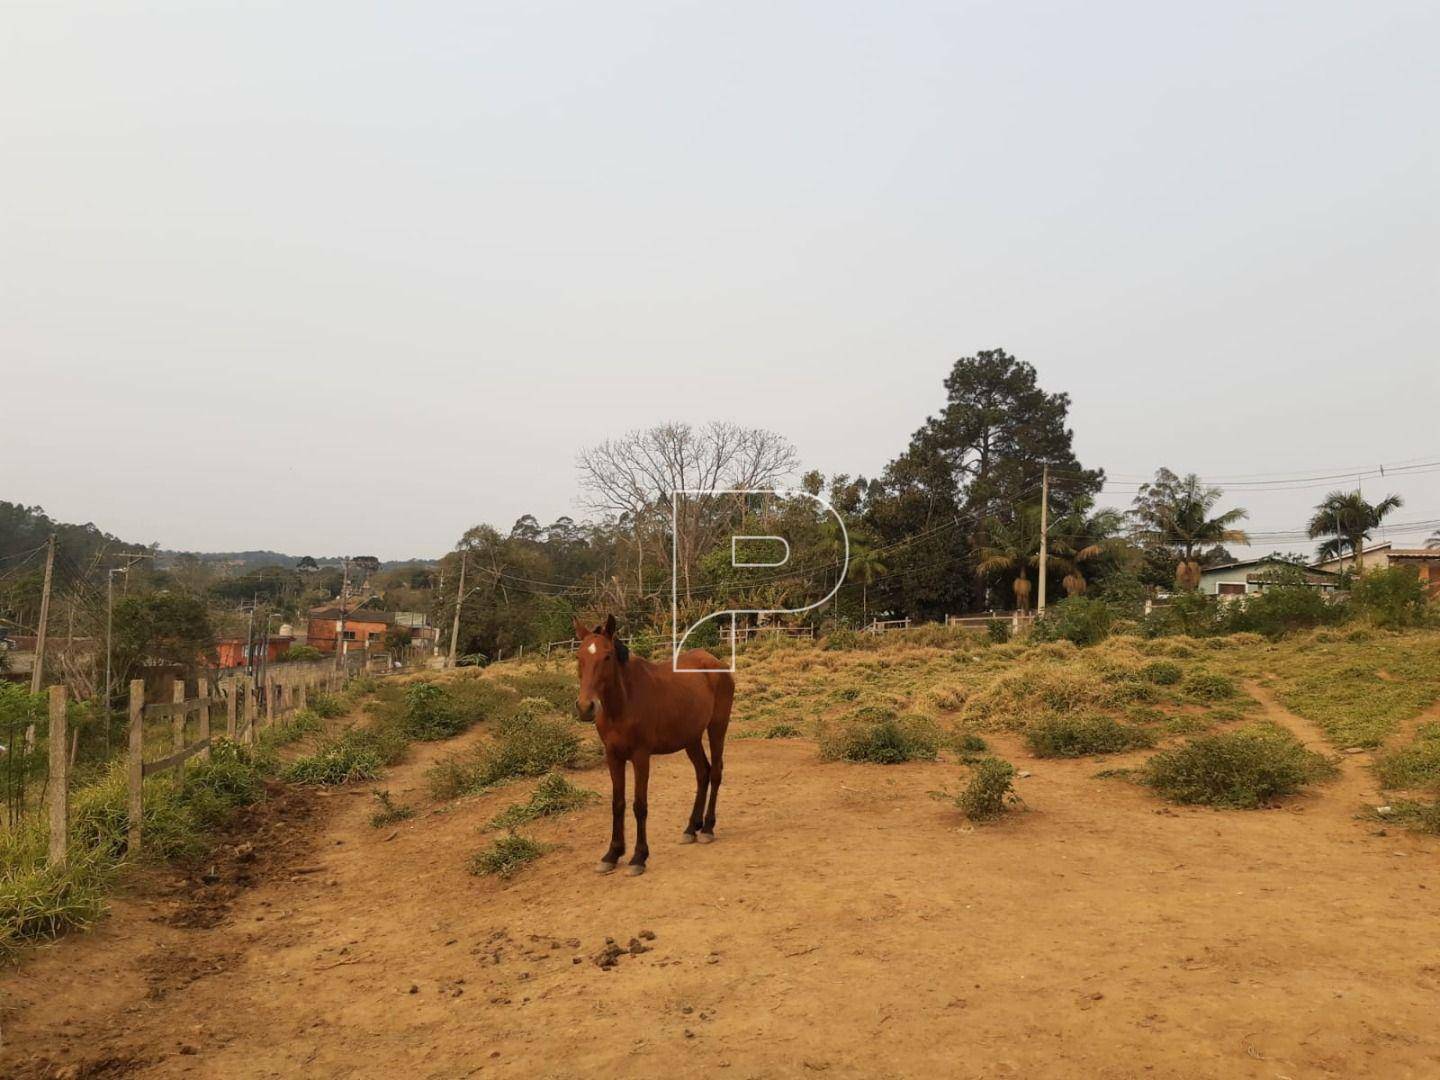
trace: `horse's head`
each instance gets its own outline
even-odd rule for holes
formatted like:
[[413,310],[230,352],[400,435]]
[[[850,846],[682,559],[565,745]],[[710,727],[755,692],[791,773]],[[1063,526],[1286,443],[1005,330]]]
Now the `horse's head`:
[[578,618],[574,620],[574,628],[580,644],[577,652],[579,691],[577,699],[577,708],[582,719],[592,720],[597,709],[607,698],[613,702],[620,679],[621,666],[628,660],[628,650],[624,643],[616,638],[616,621],[613,615],[608,615],[603,625],[588,630]]

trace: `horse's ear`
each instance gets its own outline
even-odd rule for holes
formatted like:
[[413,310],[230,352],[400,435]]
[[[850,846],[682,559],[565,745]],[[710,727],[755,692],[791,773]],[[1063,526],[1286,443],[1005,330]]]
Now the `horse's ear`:
[[602,631],[606,637],[614,638],[617,626],[616,620],[613,614],[608,614]]
[[614,643],[614,648],[616,657],[619,663],[623,665],[627,663],[629,655],[629,649],[623,641],[616,639]]
[[582,639],[590,634],[590,632],[580,618],[574,616],[571,623],[577,639]]

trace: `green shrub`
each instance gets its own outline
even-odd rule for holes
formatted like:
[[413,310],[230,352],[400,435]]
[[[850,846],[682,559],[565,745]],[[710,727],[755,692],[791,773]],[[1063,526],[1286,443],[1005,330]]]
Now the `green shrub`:
[[1066,597],[1052,606],[1042,619],[1037,619],[1031,631],[1031,642],[1049,642],[1064,640],[1083,647],[1096,644],[1108,637],[1115,613],[1105,601],[1082,596]]
[[1269,587],[1262,591],[1225,604],[1223,626],[1229,632],[1246,632],[1257,633],[1273,640],[1293,631],[1335,623],[1346,617],[1343,606],[1332,603],[1316,588],[1301,584],[1282,584]]
[[317,691],[308,695],[307,700],[307,706],[309,710],[322,719],[332,719],[344,715],[347,710],[346,704],[339,695],[323,691]]
[[1019,801],[1018,795],[1014,792],[1013,783],[1016,771],[1013,765],[1002,759],[994,756],[981,759],[974,764],[968,785],[957,798],[957,805],[969,820],[979,823],[991,821],[999,817],[1014,803]]
[[320,660],[324,655],[319,649],[308,645],[292,645],[280,656],[281,660],[287,662],[299,662]]
[[1141,623],[1142,633],[1147,637],[1182,635],[1197,638],[1208,637],[1220,631],[1223,625],[1224,613],[1214,597],[1186,590],[1173,594],[1168,603],[1154,606],[1150,614]]
[[1183,692],[1190,698],[1201,701],[1219,701],[1235,697],[1239,691],[1235,680],[1223,674],[1199,671],[1193,672],[1185,678],[1181,687]]
[[1011,623],[998,618],[990,618],[986,624],[987,639],[993,644],[1003,645],[1009,642],[1011,633]]
[[544,817],[554,816],[571,811],[597,799],[597,793],[572,784],[560,773],[551,771],[543,777],[527,802],[512,805],[491,820],[486,827],[490,829],[512,829],[518,825]]
[[184,770],[176,797],[188,806],[198,826],[208,829],[223,823],[238,808],[262,800],[265,794],[264,773],[269,771],[270,763],[264,755],[234,742],[221,738],[212,743],[209,760],[196,759]]
[[1357,611],[1378,626],[1391,629],[1422,625],[1426,618],[1427,598],[1425,587],[1414,570],[1402,566],[1363,573],[1351,588],[1351,603]]
[[514,689],[520,699],[539,699],[545,701],[552,711],[566,717],[575,711],[578,692],[578,682],[571,672],[536,671],[505,676],[505,682]]
[[410,738],[422,741],[435,741],[452,737],[464,731],[469,725],[468,719],[458,710],[444,688],[435,682],[419,681],[407,686],[404,693],[404,730]]
[[859,710],[849,718],[822,726],[818,737],[821,760],[842,760],[883,764],[894,764],[917,759],[934,760],[938,752],[939,736],[932,723],[920,717],[895,717],[893,713],[874,707],[867,707]]
[[1120,723],[1109,716],[1095,714],[1058,714],[1032,722],[1025,731],[1025,737],[1033,753],[1040,757],[1075,757],[1087,755],[1120,752],[1154,744],[1154,736],[1144,729]]
[[1140,670],[1141,677],[1156,685],[1173,685],[1179,683],[1183,676],[1183,669],[1177,664],[1171,661],[1155,660],[1144,665]]
[[323,726],[319,717],[307,708],[298,710],[289,717],[261,730],[258,737],[260,746],[267,749],[272,749],[291,744],[308,734],[320,731]]
[[1310,783],[1334,775],[1336,767],[1322,756],[1305,748],[1291,734],[1271,726],[1253,725],[1240,729],[1196,738],[1179,747],[1161,751],[1146,764],[1142,773],[1143,781],[1166,798],[1181,804],[1201,804],[1244,809],[1262,806],[1282,796],[1297,793]]
[[983,753],[989,749],[987,741],[975,733],[965,733],[958,737],[955,742],[956,749],[965,753]]
[[537,859],[551,849],[552,845],[546,845],[518,835],[513,832],[496,840],[491,847],[473,856],[470,863],[470,872],[477,875],[492,875],[507,879],[529,863]]

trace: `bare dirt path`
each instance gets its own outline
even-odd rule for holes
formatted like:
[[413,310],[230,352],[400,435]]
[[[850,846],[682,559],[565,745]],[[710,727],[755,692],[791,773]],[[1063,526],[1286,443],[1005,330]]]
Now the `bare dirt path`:
[[1384,799],[1372,769],[1374,754],[1369,750],[1339,752],[1318,725],[1293,712],[1279,702],[1273,693],[1255,681],[1245,681],[1244,688],[1262,705],[1263,717],[1288,730],[1309,749],[1337,762],[1340,771],[1337,777],[1321,786],[1318,794],[1305,796],[1301,805],[1307,804],[1314,807],[1317,813],[1343,824],[1360,812],[1363,807],[1383,804]]
[[[1126,782],[1091,778],[1104,763],[1033,761],[1004,740],[999,748],[1033,775],[1019,782],[1029,810],[974,830],[931,791],[959,786],[955,765],[823,766],[809,741],[741,741],[731,743],[717,844],[675,845],[691,798],[684,757],[657,760],[651,787],[652,870],[641,878],[592,874],[609,825],[605,801],[529,831],[561,846],[508,883],[471,877],[464,863],[488,839],[479,826],[529,789],[524,786],[436,809],[388,830],[370,828],[368,795],[318,796],[282,856],[207,930],[152,921],[173,899],[128,898],[96,933],[64,941],[5,977],[3,1075],[240,1077],[682,1076],[1237,1077],[1440,1076],[1440,844],[1355,821],[1348,788],[1331,788],[1271,812],[1172,810]],[[450,746],[421,748],[380,786],[417,800],[422,769]],[[645,948],[605,969],[591,961],[608,939]],[[578,779],[598,791],[607,783],[599,769]]]

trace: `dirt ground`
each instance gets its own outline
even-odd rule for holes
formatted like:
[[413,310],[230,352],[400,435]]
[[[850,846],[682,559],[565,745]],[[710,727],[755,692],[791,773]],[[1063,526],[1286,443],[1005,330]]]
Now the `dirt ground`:
[[[438,808],[423,801],[423,767],[464,740],[420,748],[383,783],[330,794],[294,795],[254,815],[255,849],[222,848],[209,879],[137,878],[97,930],[39,951],[3,977],[3,1076],[279,1077],[642,1076],[1281,1077],[1440,1077],[1440,842],[1355,818],[1376,797],[1362,754],[1344,757],[1342,778],[1275,811],[1223,812],[1169,808],[1133,785],[1092,775],[1134,759],[1036,761],[1002,740],[998,748],[1031,774],[1018,782],[1028,809],[992,826],[971,829],[935,790],[957,788],[961,769],[942,763],[887,767],[820,764],[809,741],[732,741],[714,845],[677,844],[693,792],[684,755],[657,761],[651,783],[651,871],[640,878],[592,873],[608,834],[608,799],[528,831],[560,847],[507,883],[470,876],[466,858],[489,840],[481,824],[527,792],[524,786]],[[417,818],[379,831],[368,825],[375,785],[424,807]],[[1265,698],[1267,711],[1319,746],[1318,733]],[[609,968],[594,962],[610,938],[624,951]],[[587,787],[609,790],[599,769],[578,777]]]

